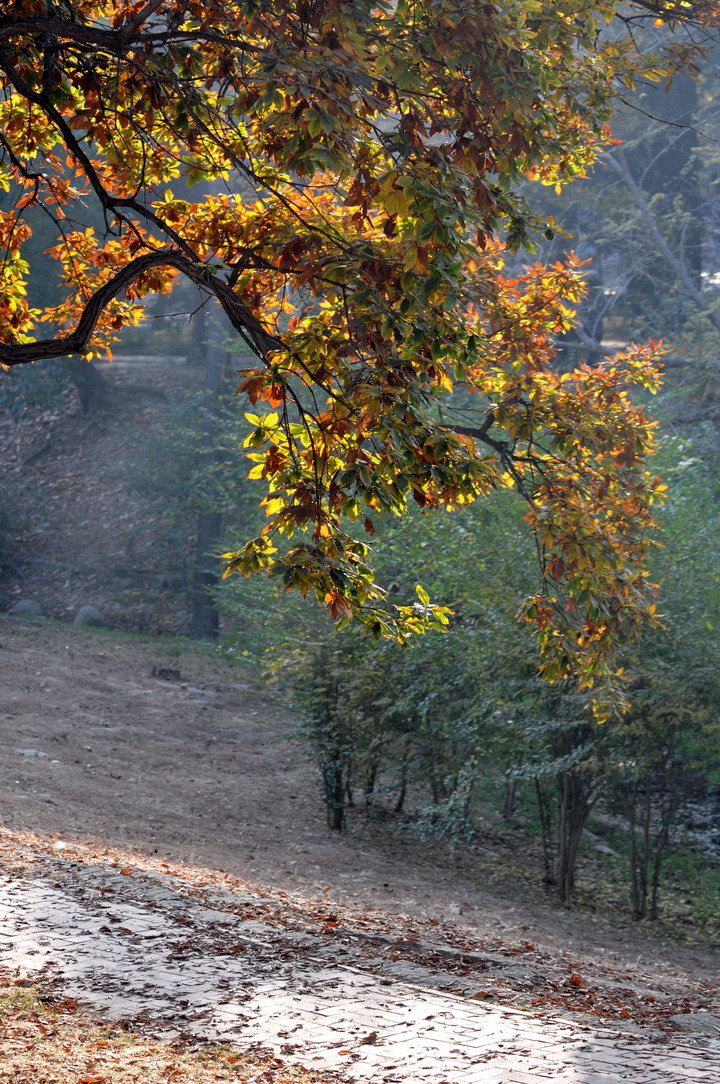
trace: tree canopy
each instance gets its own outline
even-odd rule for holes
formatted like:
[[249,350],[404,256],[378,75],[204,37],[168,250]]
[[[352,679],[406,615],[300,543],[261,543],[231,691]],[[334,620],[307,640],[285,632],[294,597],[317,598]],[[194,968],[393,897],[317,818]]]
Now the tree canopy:
[[[258,365],[241,371],[238,392],[249,403],[251,476],[265,483],[266,528],[228,559],[228,570],[272,572],[288,588],[317,594],[340,624],[357,617],[374,633],[400,637],[450,619],[421,589],[414,604],[390,607],[369,563],[369,544],[382,514],[464,505],[499,487],[515,488],[525,500],[540,565],[540,584],[522,611],[535,624],[548,678],[575,674],[583,685],[614,691],[613,644],[653,619],[657,601],[644,564],[662,484],[647,468],[654,428],[630,392],[657,388],[655,343],[568,372],[556,363],[555,337],[567,331],[584,288],[577,260],[507,273],[505,255],[554,227],[534,216],[524,195],[537,184],[561,186],[586,171],[609,138],[613,95],[639,77],[660,80],[692,62],[719,13],[717,3],[511,0],[304,0],[7,0],[0,21],[0,184],[6,193],[0,214],[0,362],[6,367],[76,354],[91,358],[107,352],[123,326],[141,321],[146,295],[171,291],[181,276],[195,283],[205,303],[217,304]],[[37,205],[53,218],[60,238],[52,250],[65,286],[61,302],[41,311],[28,305],[27,212]],[[638,20],[690,25],[698,40],[679,34],[656,56],[642,55],[632,35]]]

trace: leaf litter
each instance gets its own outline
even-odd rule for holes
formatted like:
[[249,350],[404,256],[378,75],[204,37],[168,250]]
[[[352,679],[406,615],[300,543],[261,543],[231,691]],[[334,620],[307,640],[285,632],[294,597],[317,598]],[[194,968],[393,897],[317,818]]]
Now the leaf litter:
[[262,1051],[240,1052],[227,1047],[186,1040],[167,1042],[144,1035],[136,1027],[99,1023],[70,999],[58,997],[41,985],[15,979],[7,972],[0,969],[0,1081],[4,1084],[220,1084],[338,1084],[345,1079],[337,1074],[316,1072],[286,1065],[271,1053]]

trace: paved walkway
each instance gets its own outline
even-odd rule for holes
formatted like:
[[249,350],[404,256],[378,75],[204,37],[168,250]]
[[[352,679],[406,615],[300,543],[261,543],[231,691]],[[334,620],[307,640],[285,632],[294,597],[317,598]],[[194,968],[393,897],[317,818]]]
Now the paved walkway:
[[57,860],[57,876],[12,873],[0,882],[0,963],[28,975],[40,972],[56,981],[64,992],[116,1018],[149,1020],[157,1034],[202,1036],[248,1047],[258,1043],[308,1067],[341,1071],[349,1080],[385,1084],[420,1082],[439,1084],[720,1084],[720,1039],[705,1037],[692,1044],[660,1041],[587,1028],[555,1018],[490,1006],[324,961],[313,949],[317,942],[203,904],[183,893],[171,876],[122,875],[115,869]]

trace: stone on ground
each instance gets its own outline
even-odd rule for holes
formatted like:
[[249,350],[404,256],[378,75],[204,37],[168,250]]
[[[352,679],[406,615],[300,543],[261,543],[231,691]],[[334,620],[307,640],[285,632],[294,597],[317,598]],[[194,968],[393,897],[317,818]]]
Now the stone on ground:
[[21,599],[8,609],[8,614],[13,616],[36,617],[44,617],[42,606],[37,602],[29,599]]
[[73,620],[73,624],[77,626],[92,627],[96,627],[100,628],[107,627],[107,622],[101,613],[94,605],[88,604],[80,607],[77,612]]

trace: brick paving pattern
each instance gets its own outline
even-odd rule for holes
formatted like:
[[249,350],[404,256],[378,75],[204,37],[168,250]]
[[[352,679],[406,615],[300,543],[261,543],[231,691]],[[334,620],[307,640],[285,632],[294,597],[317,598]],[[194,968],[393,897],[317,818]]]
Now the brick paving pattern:
[[186,897],[168,875],[161,884],[136,872],[129,878],[110,868],[58,861],[59,880],[14,874],[0,881],[0,964],[29,975],[40,972],[54,979],[64,992],[114,1018],[150,1020],[158,1035],[188,1034],[247,1047],[258,1043],[308,1067],[340,1071],[350,1080],[380,1084],[621,1084],[720,1084],[720,1039],[705,1037],[679,1043],[584,1027],[554,1017],[488,1005],[363,972],[318,957],[301,934],[275,933],[267,927]]

